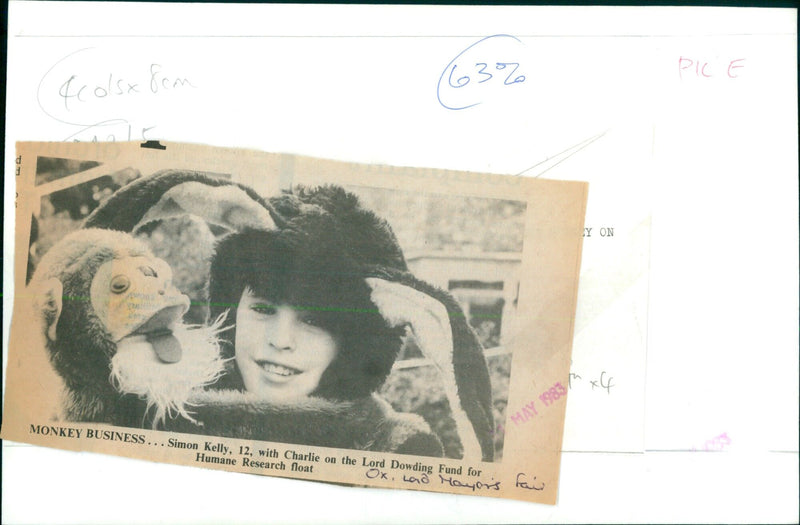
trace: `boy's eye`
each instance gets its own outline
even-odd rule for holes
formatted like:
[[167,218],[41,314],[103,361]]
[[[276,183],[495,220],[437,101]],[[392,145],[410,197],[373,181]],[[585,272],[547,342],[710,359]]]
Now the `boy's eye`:
[[308,310],[304,309],[298,309],[298,318],[301,323],[308,326],[317,327],[321,327],[320,321],[319,314],[313,311]]
[[274,315],[277,311],[275,306],[265,303],[255,303],[249,308],[255,312],[264,315]]
[[304,324],[315,327],[319,326],[318,320],[315,317],[306,315],[307,316],[303,316],[301,320],[303,324]]

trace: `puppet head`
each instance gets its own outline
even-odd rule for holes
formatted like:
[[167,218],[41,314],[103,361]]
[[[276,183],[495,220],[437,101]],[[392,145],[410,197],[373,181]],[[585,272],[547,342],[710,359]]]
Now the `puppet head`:
[[146,402],[145,414],[152,408],[154,426],[168,415],[180,414],[190,418],[185,405],[192,390],[215,380],[223,369],[214,333],[215,327],[191,330],[181,324],[181,319],[189,305],[189,299],[171,284],[171,268],[164,262],[154,257],[146,246],[126,233],[86,228],[67,235],[43,257],[31,283],[31,289],[39,302],[37,308],[41,312],[51,364],[64,381],[68,394],[64,414],[70,420],[119,422],[115,406],[121,395],[132,394]]

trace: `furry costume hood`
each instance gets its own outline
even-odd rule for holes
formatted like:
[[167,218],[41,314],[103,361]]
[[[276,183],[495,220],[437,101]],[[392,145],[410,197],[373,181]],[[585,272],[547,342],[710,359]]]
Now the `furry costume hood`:
[[[235,310],[244,289],[249,286],[256,295],[278,303],[288,304],[313,316],[316,323],[332,334],[340,351],[324,373],[314,395],[331,400],[351,400],[367,396],[379,389],[390,372],[401,347],[404,329],[389,327],[370,298],[371,290],[364,280],[374,262],[391,263],[405,270],[401,251],[388,224],[370,212],[360,208],[354,197],[340,188],[326,187],[314,191],[298,190],[297,195],[288,193],[274,200],[287,220],[285,228],[269,231],[248,230],[228,236],[217,245],[217,256],[211,264],[209,287],[210,312],[212,319],[227,311],[234,328],[222,335],[231,344],[224,346],[232,357],[235,338]],[[234,368],[220,387],[243,389],[238,371]],[[323,198],[338,215],[307,201]]]
[[228,390],[200,392],[191,401],[201,407],[203,427],[199,427],[184,419],[167,420],[166,430],[247,439],[328,447],[441,457],[443,453],[442,444],[421,416],[395,412],[386,401],[376,395],[345,402],[334,402],[320,398],[310,398],[295,402],[278,405],[265,402],[245,392]]
[[163,170],[151,176],[135,180],[120,189],[88,216],[84,223],[84,228],[101,228],[134,233],[148,224],[167,218],[190,214],[200,216],[209,223],[232,230],[236,230],[246,226],[257,228],[272,228],[282,225],[281,217],[274,212],[269,204],[252,188],[202,172],[181,170]]
[[[451,326],[454,350],[452,364],[456,385],[444,385],[459,399],[453,411],[465,412],[480,445],[483,460],[493,459],[491,386],[483,350],[460,307],[450,294],[415,278],[408,270],[402,251],[389,224],[371,211],[362,207],[357,197],[337,185],[314,188],[296,187],[270,200],[270,205],[286,222],[281,229],[262,231],[248,230],[232,234],[218,244],[210,275],[209,293],[211,318],[227,310],[235,323],[235,309],[245,287],[250,286],[256,295],[315,313],[319,324],[332,333],[338,342],[339,352],[325,372],[314,395],[329,400],[353,401],[373,394],[383,385],[400,351],[404,329],[390,327],[371,298],[365,278],[375,277],[402,284],[436,299],[446,308]],[[233,366],[231,372],[217,385],[222,388],[243,389],[240,373]],[[232,358],[235,328],[221,335],[229,344],[223,346]]]
[[[218,243],[210,270],[209,295],[211,319],[228,310],[228,322],[235,322],[235,310],[246,286],[263,297],[313,311],[317,321],[337,338],[339,353],[323,375],[314,394],[320,402],[357,403],[372,398],[390,372],[400,350],[403,328],[391,328],[371,299],[367,278],[375,277],[412,288],[436,300],[445,307],[452,333],[452,348],[442,349],[447,371],[444,387],[463,440],[463,432],[474,433],[483,461],[493,460],[491,385],[483,349],[453,296],[410,275],[401,249],[388,223],[360,205],[357,197],[336,186],[309,188],[296,187],[266,201],[244,186],[193,172],[167,171],[133,183],[95,211],[86,223],[94,226],[133,231],[149,221],[181,212],[195,214],[232,231]],[[213,388],[243,389],[242,380],[232,361],[229,372]],[[235,328],[222,333],[224,354],[234,356]],[[115,210],[138,210],[123,217],[115,217]],[[214,411],[214,403],[202,408]],[[208,183],[207,191],[197,186]]]

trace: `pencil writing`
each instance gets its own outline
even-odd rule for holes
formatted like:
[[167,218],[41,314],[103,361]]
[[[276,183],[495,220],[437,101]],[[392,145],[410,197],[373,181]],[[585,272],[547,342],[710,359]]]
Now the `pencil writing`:
[[39,107],[49,118],[72,128],[64,140],[71,141],[87,141],[148,140],[156,125],[146,116],[157,98],[169,97],[170,103],[198,88],[197,82],[176,67],[157,60],[137,59],[129,63],[115,59],[113,54],[106,50],[88,47],[74,51],[62,57],[50,66],[40,80],[36,95]]

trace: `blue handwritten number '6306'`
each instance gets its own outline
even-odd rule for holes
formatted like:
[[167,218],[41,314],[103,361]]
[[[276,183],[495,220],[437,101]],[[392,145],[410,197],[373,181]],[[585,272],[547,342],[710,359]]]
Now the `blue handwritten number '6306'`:
[[[509,38],[521,43],[519,39],[510,35],[500,34],[483,38],[469,46],[456,56],[447,66],[440,77],[437,87],[437,97],[440,104],[444,107],[451,110],[461,110],[479,105],[482,101],[478,101],[464,105],[450,105],[443,100],[443,88],[461,89],[471,85],[483,84],[490,81],[497,76],[498,80],[502,79],[502,86],[509,86],[520,83],[525,82],[526,78],[525,74],[516,74],[521,64],[517,62],[476,62],[467,67],[457,63],[461,57],[480,44],[492,39]],[[448,78],[443,86],[444,77]]]

